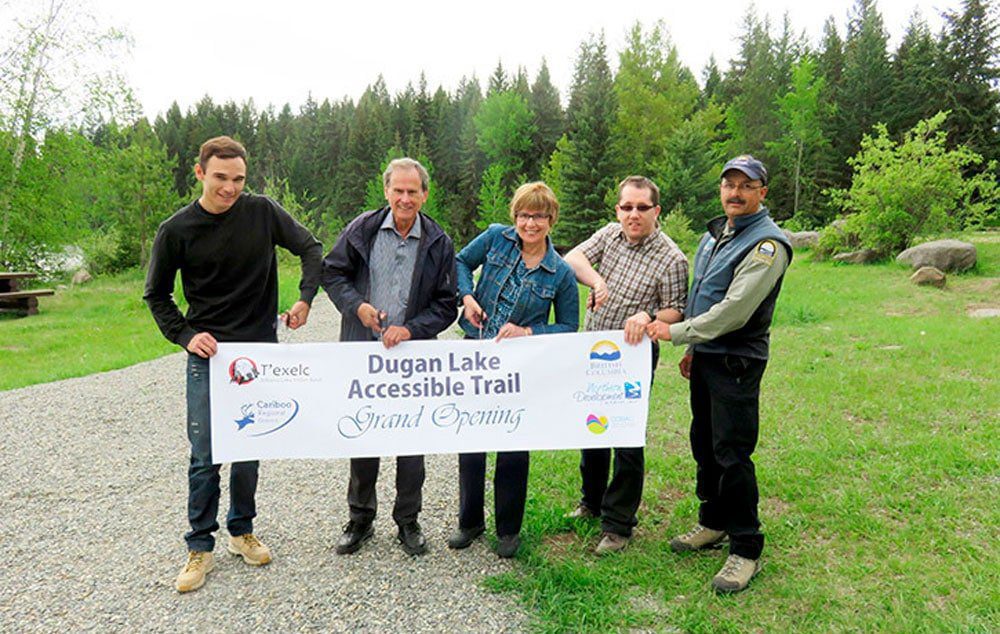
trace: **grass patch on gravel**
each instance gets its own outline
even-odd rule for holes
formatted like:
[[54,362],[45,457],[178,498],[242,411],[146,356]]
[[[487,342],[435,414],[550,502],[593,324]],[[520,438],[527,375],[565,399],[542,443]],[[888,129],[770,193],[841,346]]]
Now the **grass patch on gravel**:
[[676,555],[669,550],[669,538],[690,528],[697,519],[693,462],[689,451],[687,385],[675,369],[681,350],[664,348],[652,396],[647,452],[647,480],[635,538],[624,553],[600,559],[592,553],[601,533],[597,522],[563,519],[579,498],[578,452],[533,453],[521,565],[516,571],[486,580],[488,588],[518,596],[534,616],[537,631],[827,632],[846,631],[933,632],[994,632],[1000,630],[1000,590],[998,586],[1000,523],[1000,373],[997,368],[1000,320],[969,318],[968,307],[1000,304],[1000,243],[975,238],[981,262],[973,272],[950,276],[944,291],[910,284],[908,269],[892,263],[870,266],[843,266],[809,261],[808,252],[799,252],[785,281],[772,334],[772,360],[763,380],[761,438],[755,455],[761,495],[760,512],[766,536],[763,570],[744,594],[716,597],[709,585],[728,551]]
[[[101,277],[88,284],[59,289],[54,296],[39,298],[39,314],[28,317],[0,315],[0,391],[14,388],[121,368],[179,351],[179,347],[163,338],[142,298],[145,271],[133,270],[114,276]],[[298,296],[298,269],[282,266],[280,272],[280,306],[289,307]],[[174,297],[183,299],[178,278]],[[182,312],[187,305],[181,300]]]

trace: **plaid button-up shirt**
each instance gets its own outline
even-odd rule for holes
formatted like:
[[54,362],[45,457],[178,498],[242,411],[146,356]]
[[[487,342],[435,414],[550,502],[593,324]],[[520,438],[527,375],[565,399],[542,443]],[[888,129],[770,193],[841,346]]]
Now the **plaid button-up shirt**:
[[687,297],[688,267],[687,258],[675,243],[658,228],[651,235],[634,245],[629,243],[619,223],[611,223],[598,231],[577,247],[594,267],[598,269],[608,286],[609,298],[597,312],[587,310],[584,330],[615,330],[623,328],[626,319],[642,311],[654,312],[667,307],[683,312]]

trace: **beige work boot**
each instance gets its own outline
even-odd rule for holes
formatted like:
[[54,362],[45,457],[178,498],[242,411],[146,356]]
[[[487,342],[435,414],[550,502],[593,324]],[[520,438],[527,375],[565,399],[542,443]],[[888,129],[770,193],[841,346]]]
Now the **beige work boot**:
[[676,552],[696,551],[698,550],[716,548],[727,539],[727,535],[724,531],[720,531],[712,529],[696,524],[694,528],[690,531],[674,538],[670,542],[671,549]]
[[267,546],[262,543],[251,533],[237,536],[231,536],[227,544],[227,550],[234,555],[241,556],[246,564],[257,566],[265,565],[271,561],[271,555]]
[[591,519],[599,517],[585,505],[581,503],[571,511],[563,515],[565,518],[574,519]]
[[212,552],[202,551],[189,551],[187,563],[175,581],[175,589],[181,593],[189,592],[199,588],[204,584],[207,574],[214,568],[214,561]]
[[620,535],[610,532],[604,532],[600,541],[594,552],[598,555],[604,555],[620,551],[626,548],[631,538],[627,536]]
[[730,554],[720,572],[716,574],[712,581],[713,588],[719,593],[733,593],[738,592],[746,588],[750,581],[761,569],[760,559],[753,560]]

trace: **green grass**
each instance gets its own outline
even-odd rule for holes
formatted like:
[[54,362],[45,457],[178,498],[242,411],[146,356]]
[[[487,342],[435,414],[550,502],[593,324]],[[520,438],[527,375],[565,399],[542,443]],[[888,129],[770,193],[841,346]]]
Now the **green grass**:
[[[982,234],[974,236],[981,262],[973,272],[950,277],[946,290],[917,287],[908,282],[909,270],[892,263],[860,267],[811,262],[806,251],[798,254],[785,280],[772,335],[772,358],[762,387],[761,438],[755,455],[761,493],[761,516],[767,538],[763,570],[746,592],[730,597],[716,597],[708,586],[726,551],[677,555],[667,548],[670,537],[689,528],[696,519],[697,502],[693,494],[694,469],[687,442],[687,385],[675,370],[681,351],[665,346],[652,396],[647,449],[647,479],[636,537],[625,553],[599,560],[592,553],[600,530],[592,523],[574,523],[561,517],[579,499],[578,451],[534,453],[522,550],[516,571],[485,580],[486,587],[518,598],[533,617],[537,631],[553,632],[649,630],[699,632],[994,632],[1000,630],[1000,527],[1000,373],[997,369],[998,320],[968,318],[968,307],[1000,305],[1000,235]],[[161,337],[141,299],[142,275],[136,272],[64,290],[40,301],[41,315],[20,319],[0,319],[0,389],[116,368],[177,350]],[[297,293],[295,267],[282,267],[282,306],[289,306]]]
[[995,234],[975,237],[981,261],[974,272],[951,277],[945,291],[910,284],[908,270],[893,263],[863,267],[811,262],[806,251],[798,254],[785,280],[772,335],[772,358],[762,388],[761,437],[755,457],[761,493],[761,515],[767,539],[763,570],[744,594],[715,597],[708,583],[723,562],[725,551],[680,555],[670,552],[668,540],[697,521],[697,501],[693,493],[694,467],[687,441],[687,385],[675,369],[681,350],[664,348],[652,397],[647,450],[647,480],[635,538],[627,551],[601,560],[592,554],[600,533],[596,524],[563,519],[579,498],[578,452],[534,453],[520,568],[486,581],[488,588],[517,596],[534,616],[536,630],[551,632],[654,630],[696,632],[987,632],[1000,630],[1000,593],[998,589],[1000,505],[1000,384],[996,361],[1000,334],[997,321],[966,317],[967,307],[1000,303],[1000,242]]
[[[135,270],[111,277],[103,277],[85,285],[59,289],[54,296],[39,298],[39,314],[28,317],[16,317],[8,314],[0,315],[0,390],[4,390],[120,368],[175,352],[181,349],[163,338],[143,300],[144,271]],[[297,271],[283,266],[280,271],[280,306],[287,307],[297,298]],[[182,297],[178,280],[175,297]],[[182,300],[182,310],[187,309]]]

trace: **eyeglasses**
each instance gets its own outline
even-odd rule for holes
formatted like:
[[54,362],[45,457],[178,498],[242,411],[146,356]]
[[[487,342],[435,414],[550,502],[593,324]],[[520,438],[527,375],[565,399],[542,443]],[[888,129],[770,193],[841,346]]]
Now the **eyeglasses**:
[[624,205],[618,205],[618,209],[625,213],[629,213],[635,210],[641,213],[644,213],[654,208],[656,206],[650,205],[641,204],[634,206],[630,204]]
[[552,215],[543,213],[535,213],[535,214],[519,212],[515,214],[516,220],[527,223],[529,221],[542,222],[550,219]]
[[748,182],[738,184],[725,181],[721,182],[721,189],[728,192],[736,191],[743,192],[751,192],[759,189],[763,187],[762,183],[754,185]]

